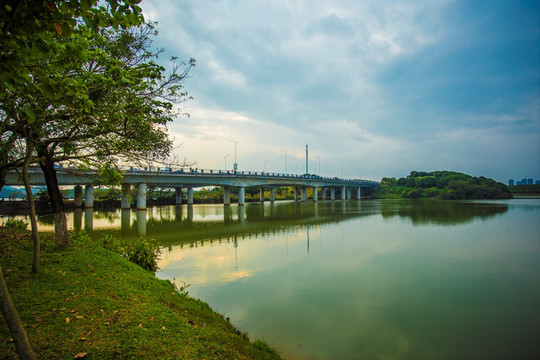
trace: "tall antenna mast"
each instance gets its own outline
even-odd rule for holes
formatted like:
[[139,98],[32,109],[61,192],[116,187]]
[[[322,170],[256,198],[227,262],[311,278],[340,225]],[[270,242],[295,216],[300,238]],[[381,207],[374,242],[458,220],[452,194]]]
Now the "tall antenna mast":
[[308,144],[306,144],[306,174],[309,174],[308,167]]

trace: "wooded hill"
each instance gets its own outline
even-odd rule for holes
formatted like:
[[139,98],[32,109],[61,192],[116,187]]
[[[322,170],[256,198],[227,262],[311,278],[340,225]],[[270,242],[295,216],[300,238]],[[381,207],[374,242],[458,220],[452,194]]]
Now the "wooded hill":
[[405,178],[383,178],[373,196],[377,198],[433,198],[447,200],[472,199],[505,199],[512,198],[512,194],[506,185],[489,178],[483,177],[475,177],[462,173],[450,171],[420,172],[418,171],[413,171]]

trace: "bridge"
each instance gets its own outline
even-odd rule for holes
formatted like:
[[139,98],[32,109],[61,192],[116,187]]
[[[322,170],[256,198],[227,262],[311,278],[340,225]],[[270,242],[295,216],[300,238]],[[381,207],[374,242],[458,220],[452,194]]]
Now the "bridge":
[[[333,178],[307,174],[303,175],[245,171],[203,170],[195,169],[173,171],[170,167],[163,170],[148,171],[130,168],[122,171],[123,179],[121,209],[129,209],[131,204],[129,195],[132,185],[137,187],[137,209],[146,209],[146,191],[147,185],[172,188],[176,189],[176,204],[182,204],[183,190],[187,188],[187,204],[193,204],[193,189],[208,186],[224,187],[223,203],[228,206],[231,202],[231,188],[238,188],[238,205],[245,205],[245,189],[253,187],[260,189],[260,202],[265,201],[264,190],[270,189],[270,201],[275,201],[275,188],[282,187],[292,187],[295,191],[295,200],[308,201],[308,188],[312,188],[312,200],[316,202],[319,198],[319,191],[323,200],[327,199],[329,191],[330,200],[336,200],[338,193],[341,200],[353,199],[353,190],[356,199],[360,199],[362,190],[377,188],[378,182],[369,180]],[[93,208],[93,188],[101,183],[98,171],[60,168],[57,171],[58,184],[64,186],[75,185],[74,197],[75,207],[82,207],[83,202],[83,186],[85,187],[84,196],[84,208]],[[46,185],[43,174],[39,168],[33,166],[29,171],[30,183],[35,186]],[[21,176],[16,172],[8,172],[6,179],[6,185],[22,185]]]

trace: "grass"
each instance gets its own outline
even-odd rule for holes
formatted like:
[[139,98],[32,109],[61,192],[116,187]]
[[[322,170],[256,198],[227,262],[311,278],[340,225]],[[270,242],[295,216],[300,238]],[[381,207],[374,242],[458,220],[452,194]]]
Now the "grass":
[[[205,303],[177,290],[170,282],[158,279],[153,274],[124,259],[117,254],[104,248],[96,241],[73,245],[70,249],[60,251],[55,249],[52,234],[41,234],[41,268],[38,274],[31,274],[32,243],[29,231],[0,228],[0,261],[11,297],[27,332],[33,349],[39,359],[72,359],[79,355],[89,359],[279,359],[279,355],[260,339],[250,343],[248,336],[239,332],[221,315],[215,312]],[[5,321],[0,321],[0,359],[17,359],[15,348]]]

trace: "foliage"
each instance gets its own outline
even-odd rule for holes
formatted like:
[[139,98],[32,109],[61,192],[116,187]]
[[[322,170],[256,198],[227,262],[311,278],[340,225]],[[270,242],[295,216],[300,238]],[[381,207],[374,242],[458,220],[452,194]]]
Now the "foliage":
[[76,232],[71,232],[70,231],[69,236],[70,244],[71,244],[75,246],[80,246],[89,243],[91,240],[90,236],[84,231]]
[[141,237],[138,241],[123,249],[122,256],[146,270],[153,272],[155,272],[159,269],[158,264],[159,257],[161,253],[160,249]]
[[540,195],[540,184],[534,184],[530,185],[519,185],[509,186],[510,191],[514,194],[519,195]]
[[421,172],[417,171],[413,171],[405,178],[396,179],[394,178],[383,178],[380,183],[377,190],[374,194],[375,197],[388,198],[409,198],[413,199],[424,198],[435,198],[447,200],[470,199],[505,199],[513,197],[506,185],[488,178],[482,177],[473,177],[469,175],[457,172],[449,171]]
[[22,220],[10,218],[4,222],[3,221],[3,225],[4,227],[22,229],[27,229],[28,223],[27,223]]
[[[153,245],[141,236],[135,243],[121,244],[120,241],[110,234],[105,234],[99,239],[105,249],[112,251],[118,254],[144,269],[155,273],[159,268],[157,264],[161,253],[159,247]],[[187,286],[184,286],[181,291],[183,291]]]
[[[108,183],[119,184],[121,177],[112,164],[122,159],[151,161],[167,159],[172,147],[172,141],[168,138],[166,124],[182,111],[173,105],[189,99],[181,84],[195,63],[192,58],[188,64],[178,63],[173,58],[170,72],[155,62],[161,51],[151,51],[152,38],[157,35],[154,24],[144,24],[137,28],[121,29],[137,23],[139,8],[131,2],[127,5],[111,0],[109,9],[98,7],[104,17],[109,13],[110,23],[100,18],[97,24],[101,29],[97,31],[87,24],[96,24],[82,12],[74,10],[69,12],[60,4],[57,10],[76,17],[67,35],[62,21],[58,21],[64,35],[48,31],[37,32],[30,37],[23,31],[8,30],[2,41],[2,56],[9,56],[9,62],[19,70],[24,69],[28,75],[0,80],[2,86],[0,98],[0,136],[2,148],[0,159],[0,187],[3,186],[6,171],[20,164],[22,150],[31,146],[36,149],[31,161],[38,162],[44,174],[55,220],[55,229],[59,246],[67,246],[67,228],[61,195],[56,178],[55,162],[66,161],[81,166],[105,164],[101,170]],[[91,12],[97,1],[80,2],[82,7]],[[115,13],[125,11],[126,17],[117,18]],[[3,14],[1,19],[8,22],[11,16]],[[16,72],[6,68],[6,76]]]

